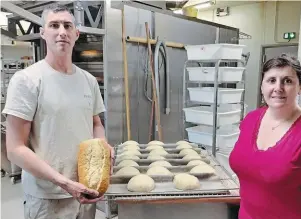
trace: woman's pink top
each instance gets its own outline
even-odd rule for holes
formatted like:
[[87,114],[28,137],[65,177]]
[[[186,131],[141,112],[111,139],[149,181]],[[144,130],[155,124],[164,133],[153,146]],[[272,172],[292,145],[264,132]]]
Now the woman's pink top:
[[258,130],[263,116],[267,108],[261,108],[249,113],[241,123],[240,128],[241,132],[238,140],[230,156],[230,166],[237,175],[240,182],[240,190],[241,202],[240,206],[239,219],[301,219],[301,117],[294,123],[288,131],[275,146],[264,151],[258,149],[256,142]]

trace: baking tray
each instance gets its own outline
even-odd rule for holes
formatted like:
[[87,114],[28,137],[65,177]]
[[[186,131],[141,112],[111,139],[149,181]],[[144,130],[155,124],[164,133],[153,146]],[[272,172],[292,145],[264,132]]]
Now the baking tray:
[[[184,149],[178,149],[174,148],[178,145],[174,144],[167,144],[167,148],[165,148],[165,151],[169,154],[165,155],[161,155],[166,158],[163,160],[170,162],[175,163],[175,165],[186,164],[188,163],[187,160],[183,160],[184,155],[182,155],[178,154]],[[149,156],[150,151],[145,149],[140,149],[137,150],[140,151],[141,155],[135,155],[140,158],[138,159],[130,159],[136,162],[140,165],[148,165],[152,162],[157,161],[156,159],[152,160],[146,158]],[[203,161],[208,162],[208,159],[205,158],[208,156],[208,152],[206,150],[199,148],[195,146],[191,149],[195,151],[200,155],[200,159],[205,160]],[[117,147],[116,150],[116,158],[114,166],[115,165],[116,167],[122,160],[122,156],[120,155],[124,152],[122,148]]]
[[[172,175],[168,176],[157,175],[157,176],[152,175],[151,178],[156,182],[165,182],[172,181],[174,176],[177,174],[182,173],[189,173],[190,170],[197,165],[193,165],[189,166],[180,166],[164,167],[167,169],[171,172]],[[128,182],[134,175],[122,176],[118,176],[114,175],[117,171],[121,169],[123,167],[117,167],[119,168],[114,168],[112,177],[111,178],[111,184],[117,184],[121,183],[123,184],[127,184]],[[212,174],[191,174],[189,175],[193,175],[201,179],[212,177],[211,179],[215,179],[216,180],[220,178],[216,175]],[[142,174],[146,174],[146,173],[150,167],[142,166],[138,166],[140,167],[133,167],[136,168]]]
[[[187,165],[190,161],[181,159],[167,159],[163,160],[166,161],[170,163],[173,167],[177,167],[182,166],[186,167]],[[139,160],[132,160],[135,161],[139,166],[140,167],[149,167],[150,164],[159,160],[142,159]],[[208,164],[210,164],[210,160],[207,156],[206,158],[200,158],[200,160]],[[114,167],[114,171],[115,169],[118,170],[122,168],[123,167],[118,167],[117,165],[122,161],[120,160],[121,161],[116,161]],[[163,161],[162,159],[161,161]]]
[[[176,196],[179,198],[184,197],[205,197],[228,196],[237,196],[239,188],[238,184],[234,182],[230,175],[207,150],[195,144],[189,144],[203,157],[199,159],[209,164],[215,169],[217,175],[195,175],[199,180],[201,187],[195,190],[188,190],[184,191],[176,189],[173,180],[174,176],[150,176],[155,182],[155,188],[150,192],[132,192],[127,190],[127,185],[129,181],[133,176],[118,176],[114,175],[122,167],[116,167],[121,161],[118,156],[116,158],[113,169],[113,175],[111,177],[111,183],[105,195],[108,199],[118,200],[120,198],[133,199],[137,198],[141,200],[158,199]],[[179,155],[180,149],[176,149],[177,144],[169,143],[161,146],[170,154],[164,156],[166,161],[170,163],[173,167],[165,167],[174,174],[184,172],[188,173],[195,165],[187,166],[190,160],[183,160],[183,155]],[[140,159],[137,160],[133,159],[140,167],[136,167],[141,173],[145,173],[150,168],[149,165],[156,160],[145,159],[150,151],[145,149],[149,144],[139,144],[141,155],[137,155]],[[123,146],[121,145],[115,147],[117,155],[120,155],[123,151]]]
[[[164,148],[165,151],[170,154],[177,154],[181,152],[181,150],[182,150],[184,149],[168,148]],[[137,150],[142,154],[146,154],[150,153],[150,150],[144,149],[140,149],[142,148],[138,149]],[[193,150],[199,153],[203,153],[201,152],[205,153],[205,151],[203,149],[199,148],[190,148]],[[122,149],[124,148],[121,148],[117,150],[117,155],[119,155],[123,153],[125,151],[127,151]]]
[[[127,190],[127,184],[132,176],[111,176],[111,183],[106,193],[107,196],[132,196],[141,195],[145,196],[150,195],[176,194],[204,194],[208,193],[213,194],[224,194],[226,195],[231,193],[231,190],[237,190],[238,186],[229,176],[229,175],[225,173],[223,168],[218,164],[214,161],[210,159],[211,166],[216,170],[216,175],[210,176],[206,176],[204,175],[200,176],[194,175],[198,178],[201,185],[201,188],[194,190],[190,190],[184,191],[176,189],[173,183],[173,176],[151,176],[155,182],[155,189],[150,192],[141,193],[133,192]],[[167,167],[170,171],[176,173],[182,170],[189,170],[193,168],[193,165],[185,169],[182,167]],[[148,169],[145,167],[135,167],[144,172]]]
[[[178,144],[174,143],[166,143],[162,145],[158,145],[158,146],[162,146],[162,147],[167,149],[169,148],[173,149],[177,147],[178,146],[179,146]],[[138,144],[137,146],[141,148],[141,149],[145,149],[149,146],[151,145],[145,144]],[[198,145],[194,143],[186,143],[195,148],[198,148]],[[128,145],[121,145],[123,144],[119,145],[116,147],[121,148],[122,148]],[[152,145],[154,145],[153,143]]]

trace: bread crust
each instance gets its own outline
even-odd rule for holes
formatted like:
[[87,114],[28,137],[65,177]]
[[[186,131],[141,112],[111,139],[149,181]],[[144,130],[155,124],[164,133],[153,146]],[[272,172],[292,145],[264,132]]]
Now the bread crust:
[[97,139],[91,139],[81,142],[79,146],[78,159],[78,173],[79,183],[83,184],[88,188],[96,190],[101,194],[104,194],[107,190],[109,186],[110,182],[111,155],[109,146],[104,139],[95,138]]

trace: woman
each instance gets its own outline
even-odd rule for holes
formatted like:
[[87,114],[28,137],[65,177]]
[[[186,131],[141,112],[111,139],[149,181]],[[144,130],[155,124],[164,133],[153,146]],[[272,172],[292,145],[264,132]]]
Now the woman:
[[263,77],[261,86],[261,90],[266,104],[265,106],[249,113],[241,123],[240,128],[241,132],[238,140],[230,156],[230,166],[237,175],[240,182],[240,191],[241,199],[239,219],[301,219],[301,110],[296,101],[297,96],[301,93],[301,69],[300,62],[286,55],[280,57],[274,58],[266,62],[263,67]]

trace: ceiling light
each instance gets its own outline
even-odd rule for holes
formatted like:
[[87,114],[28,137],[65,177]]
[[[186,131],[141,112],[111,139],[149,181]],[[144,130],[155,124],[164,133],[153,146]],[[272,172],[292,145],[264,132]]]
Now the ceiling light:
[[178,10],[174,10],[173,13],[178,14],[183,14],[183,10],[181,9],[176,9]]
[[198,4],[194,6],[196,9],[200,9],[207,8],[213,5],[214,3],[212,1],[209,1],[205,2]]

